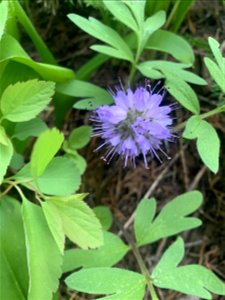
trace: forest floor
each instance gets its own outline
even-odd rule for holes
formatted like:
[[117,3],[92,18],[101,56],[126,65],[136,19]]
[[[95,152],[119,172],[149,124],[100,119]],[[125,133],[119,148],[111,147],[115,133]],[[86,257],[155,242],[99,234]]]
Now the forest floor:
[[[217,129],[221,142],[220,168],[219,173],[214,174],[205,167],[199,158],[194,141],[188,142],[179,137],[174,143],[165,146],[172,160],[164,160],[162,164],[153,159],[149,164],[149,169],[145,169],[142,160],[138,161],[135,170],[131,167],[123,168],[123,162],[112,161],[108,166],[101,158],[101,154],[92,152],[99,144],[99,139],[92,139],[91,143],[82,151],[83,156],[87,159],[88,167],[83,177],[81,191],[90,193],[89,202],[90,206],[105,205],[109,207],[113,213],[117,224],[124,225],[129,219],[140,200],[147,192],[149,197],[153,196],[157,199],[158,209],[162,208],[167,202],[182,193],[196,189],[202,192],[204,199],[203,205],[196,214],[202,221],[203,225],[196,229],[181,234],[185,241],[186,254],[184,263],[197,263],[205,266],[214,271],[221,279],[225,280],[225,119],[224,114],[214,116],[207,120]],[[222,1],[213,0],[203,1],[197,1],[189,13],[179,32],[183,36],[193,45],[196,57],[195,72],[204,78],[209,82],[209,86],[198,88],[197,93],[200,100],[202,112],[208,111],[216,106],[221,96],[211,81],[203,64],[203,57],[207,54],[207,36],[215,37],[225,47],[225,16]],[[55,16],[44,10],[40,4],[30,8],[30,13],[36,26],[57,59],[59,64],[76,70],[94,54],[89,48],[94,40],[79,30],[67,19],[66,14],[73,12],[80,13],[76,7],[70,10],[59,7]],[[127,78],[126,69],[123,64],[115,66],[107,62],[90,78],[90,82],[106,88],[118,85],[118,78],[125,82]],[[141,253],[150,270],[175,238],[167,238],[152,246],[141,249]],[[64,128],[65,132],[69,132],[80,124],[90,124],[89,113],[72,110],[66,117]],[[165,300],[198,299],[188,296],[183,296],[177,292],[159,290],[160,299]],[[118,266],[133,270],[140,270],[131,252],[124,259]],[[66,292],[62,285],[63,295],[61,299],[71,299],[84,300],[93,298],[77,293]],[[187,111],[180,107],[174,112],[176,118],[175,123],[184,122],[189,116]],[[88,13],[95,10],[84,7],[79,11]],[[119,230],[118,225],[114,225],[113,230],[116,234]],[[29,42],[27,41],[27,49],[32,53]],[[212,299],[222,300],[222,297],[216,296]],[[126,230],[132,230],[132,224],[130,226]]]

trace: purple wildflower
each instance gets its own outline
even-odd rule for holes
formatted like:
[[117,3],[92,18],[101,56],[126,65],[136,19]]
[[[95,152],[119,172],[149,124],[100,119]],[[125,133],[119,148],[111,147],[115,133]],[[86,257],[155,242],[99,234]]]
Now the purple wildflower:
[[169,114],[172,110],[170,105],[160,106],[160,105],[164,96],[151,90],[143,87],[139,87],[133,92],[130,88],[126,91],[122,90],[118,90],[113,96],[115,104],[111,106],[102,106],[96,109],[95,114],[92,120],[96,122],[94,129],[94,136],[100,136],[106,141],[95,150],[97,151],[104,146],[107,146],[107,150],[105,154],[102,158],[109,163],[116,153],[117,154],[124,159],[124,165],[127,166],[129,158],[135,167],[135,158],[142,154],[146,168],[148,168],[147,157],[148,153],[152,157],[156,156],[160,161],[160,159],[157,153],[159,151],[168,157],[161,148],[162,143],[165,141],[169,141],[172,137],[170,125],[172,124],[172,120]]

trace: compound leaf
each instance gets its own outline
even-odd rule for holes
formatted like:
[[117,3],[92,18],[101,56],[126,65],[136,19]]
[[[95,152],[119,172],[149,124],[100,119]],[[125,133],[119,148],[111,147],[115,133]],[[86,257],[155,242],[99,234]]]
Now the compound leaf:
[[220,141],[217,133],[213,126],[209,123],[207,121],[203,120],[198,116],[192,116],[188,121],[185,129],[183,133],[183,137],[189,139],[193,139],[197,138],[197,149],[200,156],[202,160],[209,169],[215,173],[217,173],[219,168],[219,157]]
[[[153,221],[153,219],[155,212],[155,208],[156,204],[154,199],[145,199],[141,201],[137,209],[135,220],[135,234],[138,245],[141,246],[147,244],[152,243],[164,237],[171,236],[180,232],[193,228],[197,227],[201,225],[201,221],[197,218],[191,217],[186,217],[191,213],[195,211],[202,203],[202,196],[200,192],[196,191],[191,191],[178,196],[164,206],[158,215]],[[143,229],[144,235],[142,232]]]
[[221,295],[225,295],[225,285],[214,273],[202,266],[198,265],[194,265],[178,266],[184,255],[184,243],[182,239],[178,238],[166,251],[163,255],[159,262],[154,269],[151,277],[153,280],[153,284],[158,287],[163,288],[175,290],[186,294],[191,295],[198,297],[202,299],[212,299],[210,292]]
[[63,134],[59,132],[59,130],[55,128],[54,128],[47,130],[42,133],[37,140],[32,151],[31,158],[31,172],[34,177],[38,177],[42,175],[44,172],[47,166],[51,161],[60,148],[63,142],[64,138]]
[[21,212],[21,205],[17,200],[12,198],[8,196],[6,196],[0,200],[0,236],[1,240],[0,245],[0,264],[1,270],[0,274],[1,288],[0,294],[2,299],[10,299],[25,300],[27,299],[28,285],[28,273],[26,257],[25,238],[22,219]]
[[13,122],[21,122],[30,120],[37,116],[48,104],[50,102],[54,92],[55,83],[51,82],[41,81],[35,79],[24,82],[19,82],[13,85],[9,85],[5,90],[2,95],[0,105],[1,110],[4,118],[9,120]]
[[22,141],[27,139],[29,137],[37,137],[44,131],[48,129],[47,125],[40,119],[39,118],[35,118],[30,120],[29,121],[17,123],[15,127],[14,133],[12,137],[12,138],[16,138]]
[[102,267],[110,267],[120,261],[125,255],[129,251],[129,247],[123,243],[121,239],[115,235],[109,232],[104,232],[104,244],[97,249],[91,250],[74,249],[68,250],[65,253],[63,267],[63,272],[67,272],[81,267],[85,268]]
[[93,210],[95,214],[100,221],[104,230],[109,230],[112,225],[113,220],[112,215],[112,214],[109,208],[105,206],[98,206],[93,209]]
[[103,236],[100,222],[96,217],[94,213],[84,201],[81,199],[87,195],[85,194],[77,195],[73,195],[66,197],[52,197],[48,199],[48,205],[53,206],[58,212],[62,221],[62,224],[64,232],[68,237],[71,240],[82,248],[86,249],[100,247],[103,243]]
[[58,280],[61,274],[62,257],[53,237],[49,229],[41,208],[35,205],[26,199],[23,199],[22,212],[25,234],[29,275],[29,283],[28,300],[34,300],[39,299],[52,300],[52,293],[56,291],[58,287]]
[[[2,128],[1,130],[1,134],[0,151],[0,162],[1,166],[0,171],[0,185],[6,172],[12,158],[13,154],[13,147],[12,143],[3,130]],[[2,138],[4,137],[4,139]],[[4,133],[4,136],[3,135]]]
[[75,14],[69,14],[68,16],[70,20],[83,30],[93,36],[111,46],[113,46],[111,48],[115,50],[116,56],[118,58],[124,59],[133,62],[133,55],[130,49],[123,39],[122,38],[116,31],[109,27],[105,25],[96,19],[92,17],[89,17],[89,19],[87,19]]
[[66,283],[69,288],[82,292],[90,293],[95,294],[104,294],[109,295],[100,299],[115,300],[142,300],[145,292],[145,278],[143,275],[130,271],[117,268],[90,268],[88,269],[83,269],[80,271],[74,273],[66,278]]

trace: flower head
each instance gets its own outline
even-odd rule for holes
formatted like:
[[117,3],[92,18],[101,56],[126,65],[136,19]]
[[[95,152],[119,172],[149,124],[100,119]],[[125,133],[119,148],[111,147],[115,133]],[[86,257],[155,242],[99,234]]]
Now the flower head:
[[156,156],[160,161],[160,159],[157,153],[159,151],[167,156],[161,147],[164,141],[169,141],[172,137],[170,125],[172,124],[172,120],[169,114],[172,110],[170,105],[160,106],[164,96],[151,90],[143,87],[139,87],[133,92],[130,88],[126,91],[122,90],[118,90],[113,96],[115,104],[111,106],[102,106],[96,109],[95,114],[92,119],[96,124],[94,127],[94,136],[100,136],[106,141],[95,150],[97,151],[104,146],[106,146],[107,150],[103,158],[105,160],[109,163],[113,157],[117,154],[124,159],[124,164],[126,167],[130,159],[135,167],[135,159],[141,154],[143,157],[146,168],[148,168],[147,155]]

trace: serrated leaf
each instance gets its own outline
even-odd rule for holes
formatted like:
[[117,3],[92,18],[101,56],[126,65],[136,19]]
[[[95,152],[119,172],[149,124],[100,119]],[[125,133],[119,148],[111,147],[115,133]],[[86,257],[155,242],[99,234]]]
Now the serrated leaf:
[[57,291],[58,285],[58,280],[61,274],[62,257],[53,237],[49,229],[41,208],[27,200],[23,198],[22,213],[26,240],[27,256],[29,275],[30,282],[29,283],[28,300],[33,300],[40,299],[51,300],[53,292]]
[[49,164],[43,174],[34,181],[34,178],[32,177],[30,167],[31,169],[30,163],[25,166],[13,177],[20,180],[25,180],[30,179],[29,184],[23,183],[27,188],[32,189],[40,189],[41,192],[50,195],[56,195],[60,196],[69,195],[75,192],[79,188],[81,181],[80,174],[74,163],[69,158],[65,157],[55,157]]
[[38,118],[36,118],[29,120],[29,121],[17,123],[15,127],[14,133],[12,137],[12,138],[16,138],[22,141],[28,138],[29,137],[37,137],[44,131],[48,129],[47,125],[42,120]]
[[13,85],[9,85],[5,90],[2,95],[0,105],[1,110],[4,118],[13,122],[21,122],[30,120],[37,116],[48,104],[51,100],[54,93],[54,88],[55,84],[52,82],[39,81],[35,79],[24,82],[19,82]]
[[112,214],[109,208],[105,206],[98,206],[93,209],[93,210],[95,214],[100,221],[104,230],[109,230],[112,225],[113,220],[112,215]]
[[107,9],[111,12],[114,17],[131,29],[136,32],[138,31],[138,27],[136,22],[131,12],[127,6],[121,1],[110,1],[104,0],[103,2]]
[[85,125],[84,125],[74,129],[70,134],[69,136],[68,143],[69,148],[76,149],[80,149],[87,145],[90,140],[92,130],[91,126]]
[[198,116],[192,116],[188,121],[186,125],[185,131],[183,133],[183,137],[189,139],[193,139],[197,138],[197,149],[200,156],[202,160],[209,169],[215,173],[219,172],[218,171],[219,165],[219,157],[220,141],[217,133],[213,126],[209,123],[202,119]]
[[54,206],[57,210],[61,218],[64,231],[68,238],[81,247],[85,249],[90,248],[95,248],[101,246],[103,242],[103,236],[100,222],[98,220],[93,212],[85,202],[80,199],[80,194],[76,195],[72,195],[68,197],[53,197],[48,200],[48,204]]
[[112,46],[112,48],[116,49],[116,53],[120,53],[120,58],[133,62],[133,55],[130,49],[123,39],[122,38],[116,31],[109,27],[105,25],[96,19],[91,17],[88,18],[90,19],[86,19],[78,15],[74,14],[69,14],[68,16],[70,20],[74,23],[80,28],[91,35],[111,46]]
[[80,271],[74,273],[65,279],[66,283],[69,288],[82,292],[90,293],[95,294],[103,294],[110,295],[100,299],[115,300],[142,300],[145,292],[145,278],[143,275],[130,271],[120,269],[116,268],[91,268],[87,269],[83,269]]
[[60,148],[63,142],[64,138],[63,134],[57,129],[56,128],[52,128],[52,129],[47,130],[42,133],[37,140],[33,148],[31,156],[31,172],[34,177],[40,177],[44,172],[47,166],[51,161]]
[[98,267],[110,267],[120,261],[126,254],[129,250],[129,246],[125,245],[121,239],[115,235],[109,232],[104,232],[104,244],[97,249],[91,250],[72,249],[65,252],[63,267],[63,272],[68,272],[81,267],[85,268]]
[[[201,205],[202,201],[202,196],[200,192],[196,191],[192,191],[178,196],[164,206],[156,218],[153,220],[155,212],[155,199],[144,199],[139,205],[137,209],[135,220],[135,235],[138,245],[142,246],[146,244],[152,243],[164,237],[168,237],[183,231],[197,227],[201,225],[201,221],[197,218],[193,217],[188,217],[188,215],[196,210]],[[148,221],[148,214],[149,216],[149,224]]]
[[0,273],[1,289],[0,291],[1,299],[8,299],[25,300],[27,299],[28,285],[28,273],[26,257],[25,238],[22,220],[21,211],[20,212],[21,206],[17,200],[7,196],[6,196],[0,200],[0,236],[1,240],[0,245],[0,265],[1,271]]
[[5,139],[4,142],[5,144],[7,140],[7,145],[0,143],[0,178],[0,184],[2,183],[4,176],[10,163],[11,159],[13,155],[13,146],[10,140],[11,139]]
[[158,287],[163,288],[174,290],[190,295],[196,296],[202,299],[212,299],[210,292],[221,295],[225,295],[225,285],[214,273],[202,266],[194,265],[178,266],[184,255],[184,243],[182,239],[178,238],[166,251],[163,255],[159,262],[154,269],[151,277],[153,280],[153,284]]
[[160,29],[153,33],[148,40],[146,47],[147,49],[151,49],[168,53],[178,60],[186,64],[188,64],[192,65],[194,61],[194,54],[192,49],[188,42],[185,39],[178,35],[172,32]]
[[49,228],[56,243],[62,255],[64,254],[64,249],[65,235],[64,233],[62,221],[57,209],[52,205],[51,205],[47,202],[41,202],[42,209]]

